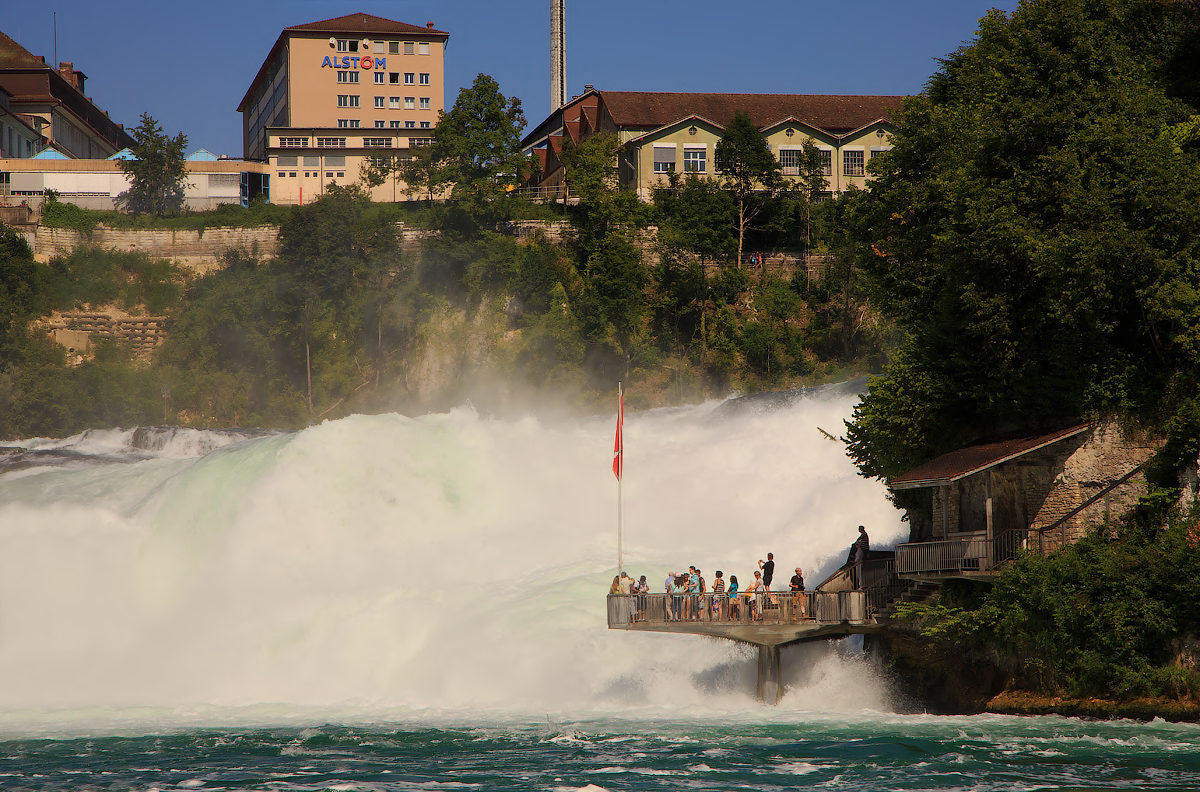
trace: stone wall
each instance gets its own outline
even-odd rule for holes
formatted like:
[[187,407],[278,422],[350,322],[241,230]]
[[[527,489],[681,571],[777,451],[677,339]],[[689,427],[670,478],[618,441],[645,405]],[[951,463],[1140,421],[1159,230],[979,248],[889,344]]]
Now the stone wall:
[[38,226],[35,236],[34,253],[38,261],[47,261],[56,256],[68,255],[78,247],[92,247],[127,252],[142,252],[153,257],[171,259],[184,266],[199,271],[206,271],[220,266],[222,255],[231,250],[268,257],[273,256],[278,248],[278,226],[267,226],[247,228],[233,227],[208,228],[202,232],[198,230],[144,229],[117,229],[98,225],[89,236],[73,229]]
[[[1146,461],[1161,447],[1161,439],[1126,434],[1115,423],[1105,423],[1094,428],[1082,445],[1064,461],[1030,525],[1035,528],[1048,527],[1090,498]],[[1079,539],[1092,527],[1128,512],[1146,491],[1145,473],[1140,472],[1061,525],[1043,534],[1044,550],[1049,551]]]

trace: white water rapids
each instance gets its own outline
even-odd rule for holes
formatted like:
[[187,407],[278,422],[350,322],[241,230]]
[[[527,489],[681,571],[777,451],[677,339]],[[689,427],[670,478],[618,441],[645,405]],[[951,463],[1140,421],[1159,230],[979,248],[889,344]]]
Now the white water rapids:
[[[605,595],[616,565],[616,484],[610,470],[614,415],[581,420],[489,419],[467,408],[425,417],[354,416],[291,434],[245,439],[185,430],[136,461],[30,467],[0,474],[0,709],[9,725],[58,713],[281,711],[307,708],[346,717],[454,712],[651,714],[689,708],[753,712],[754,655],[732,643],[690,636],[630,634],[606,630]],[[836,387],[807,397],[730,409],[717,404],[626,414],[624,566],[660,591],[664,574],[696,563],[710,581],[716,568],[748,584],[758,559],[775,552],[778,588],[802,564],[810,587],[841,562],[860,522],[869,526],[874,546],[891,545],[906,533],[879,483],[858,477],[840,444],[825,438],[818,427],[838,435],[857,397]],[[783,709],[843,713],[888,707],[885,686],[868,669],[825,645],[785,655],[789,685]],[[74,438],[76,451],[119,451],[129,432]]]

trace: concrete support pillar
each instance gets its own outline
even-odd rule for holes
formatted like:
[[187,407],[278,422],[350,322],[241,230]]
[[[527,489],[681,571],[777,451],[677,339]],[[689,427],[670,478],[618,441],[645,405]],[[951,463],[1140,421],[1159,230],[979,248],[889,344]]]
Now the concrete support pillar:
[[778,646],[769,646],[761,645],[757,648],[759,653],[758,662],[757,691],[758,700],[774,705],[781,700],[783,690],[782,686],[781,663],[780,650]]

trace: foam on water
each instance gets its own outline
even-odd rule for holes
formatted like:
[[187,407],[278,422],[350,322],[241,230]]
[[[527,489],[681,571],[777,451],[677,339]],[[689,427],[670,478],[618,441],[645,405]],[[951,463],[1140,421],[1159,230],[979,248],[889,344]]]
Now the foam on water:
[[[762,716],[753,698],[754,656],[736,644],[687,636],[635,635],[606,630],[604,598],[616,564],[616,486],[609,467],[613,420],[607,417],[570,422],[489,419],[465,408],[412,420],[398,415],[356,416],[293,433],[240,441],[233,435],[188,438],[185,432],[145,450],[146,460],[0,475],[0,678],[21,682],[0,686],[0,707],[7,721],[145,711],[167,718],[266,719],[305,709],[347,718],[401,715],[418,720],[466,712],[483,719],[580,713],[643,716],[688,707],[716,716]],[[799,562],[811,586],[841,562],[860,522],[869,525],[876,546],[898,541],[905,532],[881,485],[858,477],[840,445],[825,438],[817,427],[837,434],[856,397],[836,390],[759,408],[730,410],[715,405],[626,415],[625,567],[660,588],[665,573],[693,564],[750,581],[756,560],[774,551],[782,584]],[[786,659],[790,689],[781,711],[856,712],[887,708],[885,685],[867,668],[828,645],[792,650]],[[95,432],[72,442],[104,454],[130,445],[130,436]]]

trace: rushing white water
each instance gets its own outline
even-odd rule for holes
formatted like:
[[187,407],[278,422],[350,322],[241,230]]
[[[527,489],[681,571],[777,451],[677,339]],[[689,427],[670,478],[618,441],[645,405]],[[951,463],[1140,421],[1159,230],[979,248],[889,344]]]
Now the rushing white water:
[[[301,431],[234,442],[200,433],[161,445],[139,461],[29,468],[0,475],[0,708],[9,722],[49,712],[113,712],[142,707],[181,714],[307,709],[345,716],[567,713],[651,714],[683,708],[755,713],[753,656],[732,643],[690,636],[636,635],[606,630],[604,597],[616,565],[616,484],[610,472],[613,417],[571,421],[485,419],[465,408],[412,420],[398,415],[356,416]],[[626,414],[625,567],[660,588],[665,573],[692,564],[749,581],[757,560],[774,551],[782,583],[800,563],[811,586],[840,563],[859,523],[867,524],[877,547],[897,541],[905,533],[880,484],[858,478],[842,447],[817,430],[839,431],[856,398],[837,388],[806,398],[733,410],[717,405]],[[887,707],[884,684],[827,644],[789,651],[787,710],[846,712]]]

